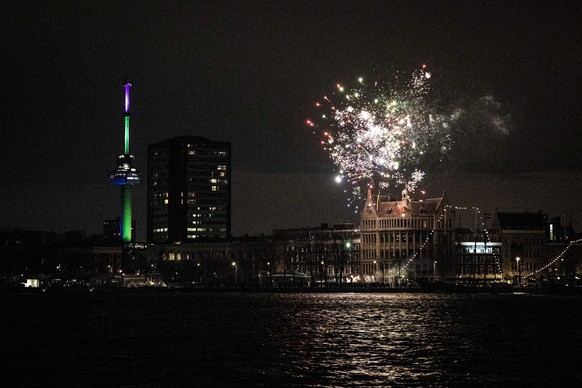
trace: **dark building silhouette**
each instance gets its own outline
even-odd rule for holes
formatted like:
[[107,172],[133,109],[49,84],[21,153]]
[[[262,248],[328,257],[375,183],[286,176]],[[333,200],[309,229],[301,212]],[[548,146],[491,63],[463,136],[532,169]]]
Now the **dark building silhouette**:
[[492,228],[493,232],[500,237],[502,244],[502,270],[506,280],[513,279],[514,284],[521,284],[524,280],[522,276],[541,269],[553,254],[548,244],[550,236],[550,226],[547,215],[540,212],[503,212],[497,211],[494,216]]
[[248,236],[173,244],[157,244],[148,246],[148,262],[157,264],[168,285],[179,287],[206,286],[212,287],[221,285],[244,287],[305,287],[322,283],[334,284],[355,283],[359,281],[358,273],[359,231],[350,223],[333,225],[323,224],[319,227],[275,230],[273,235]]
[[214,238],[227,238],[231,233],[231,146],[229,142],[216,142],[205,138],[193,136],[181,136],[148,146],[148,192],[147,237],[149,243],[159,243],[200,240]]
[[[103,230],[102,237],[104,242],[109,243],[117,243],[121,241],[120,226],[120,219],[118,216],[116,219],[103,221]],[[135,243],[136,235],[136,224],[135,220],[132,220],[131,229],[131,242]]]

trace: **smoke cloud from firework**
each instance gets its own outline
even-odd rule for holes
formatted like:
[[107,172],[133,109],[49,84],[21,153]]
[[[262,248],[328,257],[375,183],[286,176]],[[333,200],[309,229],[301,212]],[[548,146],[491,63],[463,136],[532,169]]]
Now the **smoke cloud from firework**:
[[509,135],[509,118],[500,114],[500,105],[490,96],[471,98],[464,96],[454,102],[445,97],[447,91],[435,91],[431,86],[432,75],[424,66],[407,77],[402,73],[395,73],[385,80],[381,79],[369,81],[361,77],[353,88],[337,83],[336,90],[316,103],[318,120],[307,120],[307,124],[314,128],[314,133],[319,135],[322,148],[328,153],[336,168],[336,182],[348,185],[346,192],[350,193],[350,205],[355,204],[357,208],[369,188],[385,191],[394,191],[404,189],[415,191],[428,173],[446,167],[450,162],[460,162],[452,153],[472,147],[472,143],[480,133],[485,138],[490,135]]

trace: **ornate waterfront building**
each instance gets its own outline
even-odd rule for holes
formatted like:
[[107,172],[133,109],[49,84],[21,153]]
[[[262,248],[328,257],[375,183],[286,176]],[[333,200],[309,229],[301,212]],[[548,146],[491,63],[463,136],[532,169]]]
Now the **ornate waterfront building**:
[[366,281],[383,283],[393,286],[439,277],[443,278],[449,275],[453,269],[452,255],[450,251],[454,240],[452,225],[454,217],[453,209],[450,208],[445,194],[439,198],[421,200],[411,198],[408,191],[403,190],[401,200],[379,196],[374,198],[370,189],[361,216],[360,258],[361,269]]

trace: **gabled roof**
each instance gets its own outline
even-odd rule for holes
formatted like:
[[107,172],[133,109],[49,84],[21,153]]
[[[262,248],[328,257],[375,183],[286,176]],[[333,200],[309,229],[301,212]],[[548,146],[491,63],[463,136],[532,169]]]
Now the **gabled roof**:
[[444,192],[442,197],[419,200],[413,199],[409,196],[407,190],[403,191],[403,199],[399,200],[395,198],[387,196],[379,196],[373,197],[369,188],[367,197],[362,214],[362,219],[368,219],[378,217],[386,218],[395,217],[401,218],[404,212],[407,216],[416,217],[424,217],[433,216],[441,211],[443,207],[447,205],[446,195]]
[[421,201],[412,200],[408,201],[397,201],[381,202],[378,211],[378,215],[382,217],[390,216],[392,214],[399,217],[401,213],[407,211],[413,216],[422,216],[433,215],[438,211],[441,200],[440,198],[438,199],[429,199]]

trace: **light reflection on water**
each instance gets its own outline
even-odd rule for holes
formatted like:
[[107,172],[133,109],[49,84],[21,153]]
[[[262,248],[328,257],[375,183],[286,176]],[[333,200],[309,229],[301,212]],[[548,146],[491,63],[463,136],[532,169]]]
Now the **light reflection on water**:
[[582,298],[523,295],[366,294],[145,293],[139,294],[105,293],[62,295],[3,295],[0,301],[1,310],[10,312],[2,322],[4,336],[2,349],[6,368],[22,385],[127,386],[330,386],[506,386],[562,384],[572,386],[582,383],[582,372],[575,361],[582,335],[577,316],[582,309]]

